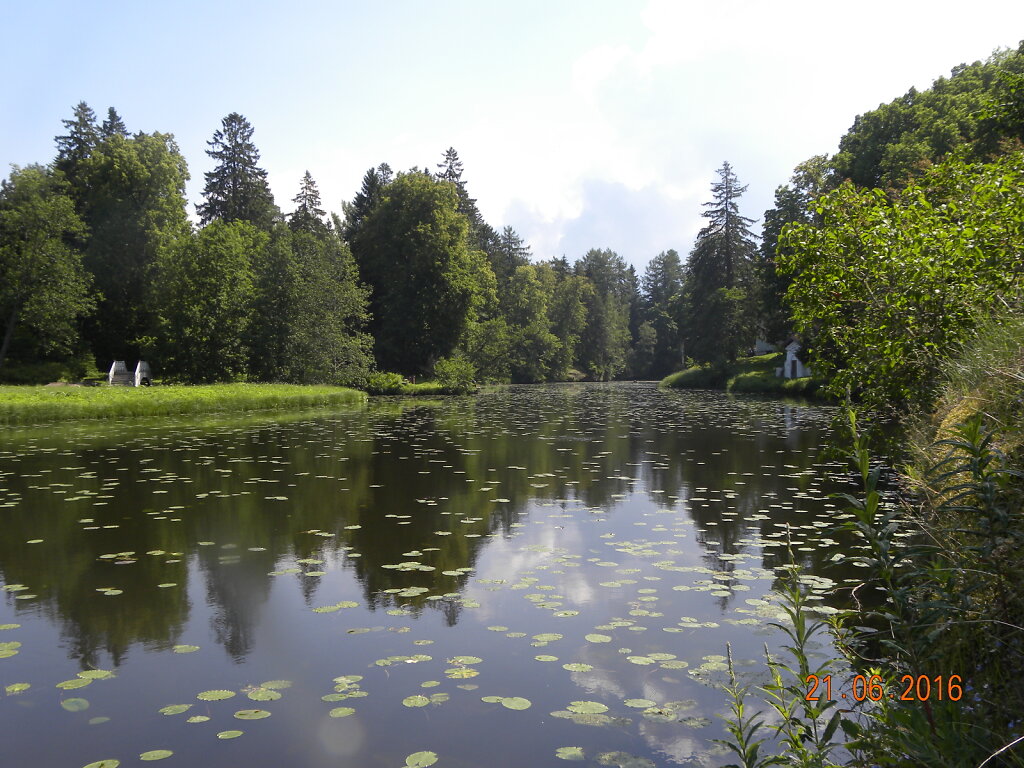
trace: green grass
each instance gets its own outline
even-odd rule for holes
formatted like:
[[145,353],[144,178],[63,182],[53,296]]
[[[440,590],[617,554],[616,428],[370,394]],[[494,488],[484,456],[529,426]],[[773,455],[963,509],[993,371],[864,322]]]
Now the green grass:
[[705,365],[692,367],[669,375],[659,383],[659,387],[697,389],[723,389],[730,392],[817,396],[823,385],[821,380],[813,378],[788,379],[776,376],[775,371],[782,363],[785,356],[781,353],[773,353],[765,355],[741,358],[725,369]]
[[357,404],[365,401],[367,394],[353,389],[329,386],[306,386],[279,384],[219,384],[202,386],[94,387],[0,386],[0,425],[28,424],[79,419],[128,418],[190,414],[285,409],[289,410]]

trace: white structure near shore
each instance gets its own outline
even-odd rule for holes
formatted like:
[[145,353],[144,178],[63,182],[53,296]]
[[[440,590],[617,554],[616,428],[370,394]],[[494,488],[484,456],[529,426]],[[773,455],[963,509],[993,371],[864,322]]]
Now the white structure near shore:
[[799,359],[798,353],[802,347],[798,341],[792,341],[785,348],[786,357],[782,366],[776,369],[776,376],[790,379],[807,377],[811,375],[811,369]]
[[150,386],[152,379],[152,374],[149,364],[145,361],[138,361],[134,375],[129,372],[124,361],[114,361],[108,373],[108,385],[133,386]]

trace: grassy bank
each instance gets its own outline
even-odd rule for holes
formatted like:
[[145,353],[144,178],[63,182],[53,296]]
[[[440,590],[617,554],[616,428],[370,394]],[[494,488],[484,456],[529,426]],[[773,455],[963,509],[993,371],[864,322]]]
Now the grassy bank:
[[742,358],[724,369],[706,365],[696,366],[669,375],[659,383],[659,387],[694,389],[720,389],[731,392],[738,392],[787,395],[817,396],[824,382],[814,378],[787,379],[775,376],[775,369],[782,365],[784,356],[781,352],[764,355]]
[[126,418],[191,414],[340,406],[364,402],[367,394],[353,389],[329,386],[305,386],[278,384],[222,384],[198,386],[112,387],[44,386],[0,386],[0,425],[28,424],[79,419]]
[[[732,676],[728,748],[738,755],[744,768],[767,768],[780,753],[786,766],[940,766],[944,768],[1024,766],[1024,557],[1024,317],[1010,315],[988,321],[959,353],[943,363],[931,412],[904,417],[909,463],[903,466],[903,490],[898,500],[883,501],[878,458],[871,453],[851,414],[852,456],[862,489],[847,496],[837,528],[859,540],[858,550],[839,561],[859,566],[857,594],[883,596],[865,601],[828,626],[806,601],[797,572],[780,599],[788,619],[778,624],[788,635],[787,659],[769,659],[770,684],[742,683]],[[851,705],[827,698],[809,699],[805,683],[808,674],[833,675],[849,690],[852,675],[861,675],[863,701]],[[812,636],[828,633],[846,661],[813,658]],[[770,724],[755,713],[767,711],[786,715]]]

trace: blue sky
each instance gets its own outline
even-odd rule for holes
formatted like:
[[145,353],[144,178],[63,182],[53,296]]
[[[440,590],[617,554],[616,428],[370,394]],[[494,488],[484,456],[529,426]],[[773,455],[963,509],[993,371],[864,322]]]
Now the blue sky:
[[296,0],[289,2],[38,0],[32,4],[3,0],[0,10],[4,80],[0,90],[0,165],[51,161],[56,136],[80,99],[102,116],[109,105],[117,108],[131,130],[173,132],[190,168],[189,201],[198,203],[209,162],[205,146],[224,115],[237,110],[249,119],[278,204],[288,212],[304,170],[313,173],[329,211],[354,195],[367,168],[387,161],[395,170],[436,165],[447,147],[455,146],[465,165],[465,178],[486,219],[497,228],[510,224],[530,243],[536,258],[578,257],[591,247],[612,248],[640,269],[662,249],[690,250],[716,169],[727,159],[749,189],[741,202],[742,213],[758,220],[796,164],[815,154],[831,153],[856,116],[904,93],[911,85],[922,89],[960,63],[986,58],[998,47],[1016,47],[1024,35],[1024,3],[989,0],[962,2],[740,0],[549,1],[398,0],[360,3]]

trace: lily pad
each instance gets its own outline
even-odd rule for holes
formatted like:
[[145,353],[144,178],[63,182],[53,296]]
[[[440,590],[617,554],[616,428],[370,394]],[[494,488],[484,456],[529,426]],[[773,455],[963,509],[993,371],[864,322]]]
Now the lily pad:
[[578,662],[574,662],[568,663],[562,665],[565,670],[576,672],[585,672],[593,670],[593,666],[589,664]]
[[355,713],[356,709],[349,707],[337,707],[329,711],[329,716],[333,718],[341,718],[349,716]]
[[273,701],[281,698],[282,694],[276,691],[260,687],[247,691],[247,697],[252,700],[257,701]]
[[478,675],[479,671],[475,669],[467,667],[457,667],[445,670],[446,676],[453,679],[461,679],[470,678]]
[[608,707],[598,702],[588,701],[574,701],[567,707],[568,711],[578,714],[601,714],[608,711]]
[[234,691],[219,689],[214,690],[210,690],[199,693],[196,697],[197,699],[205,701],[213,701],[222,700],[234,697],[236,695]]
[[74,678],[74,679],[63,681],[54,686],[63,690],[70,690],[84,687],[90,684],[93,680],[82,678]]
[[555,750],[556,757],[564,760],[577,761],[581,761],[585,759],[583,748],[576,746],[570,746],[566,747],[560,747]]
[[84,670],[77,673],[78,677],[84,679],[97,680],[110,678],[114,676],[113,672],[106,670],[93,669],[89,670]]
[[234,713],[234,717],[237,719],[246,720],[255,720],[267,718],[272,714],[269,711],[260,709],[247,709],[245,710],[240,710]]
[[183,654],[187,653],[191,653],[199,650],[200,646],[185,644],[180,645],[175,645],[172,649],[174,653]]
[[290,688],[293,682],[287,680],[273,680],[262,683],[260,687],[264,689],[275,690]]
[[218,733],[217,736],[218,739],[225,740],[233,739],[243,735],[244,731],[240,730],[226,730]]
[[166,706],[160,709],[159,712],[164,715],[176,715],[184,712],[191,708],[192,704],[180,704],[176,705],[172,705]]
[[5,693],[8,695],[15,695],[24,691],[30,688],[32,684],[26,683],[16,683],[5,686]]
[[200,723],[209,721],[211,719],[209,716],[201,715],[195,715],[189,717],[186,722],[191,723]]
[[60,701],[61,707],[70,712],[77,712],[85,710],[89,707],[89,701],[83,698],[71,698]]
[[158,750],[151,750],[140,754],[140,760],[147,761],[155,761],[164,759],[173,755],[173,751],[164,749]]
[[466,665],[472,665],[481,663],[482,659],[475,656],[461,655],[453,658],[450,662]]
[[529,708],[532,704],[528,699],[521,697],[504,697],[500,700],[503,707],[514,710],[524,710]]
[[118,768],[120,765],[120,761],[116,759],[105,759],[85,765],[83,768]]
[[402,703],[404,706],[413,708],[418,707],[423,707],[429,705],[431,702],[430,698],[422,695],[412,695],[403,699]]
[[656,706],[656,702],[648,699],[638,698],[631,699],[626,699],[623,703],[627,706],[633,708],[644,709]]
[[437,762],[438,758],[437,754],[431,751],[422,751],[411,754],[406,757],[405,764],[406,768],[426,768],[433,765]]
[[611,642],[612,638],[607,635],[595,633],[585,635],[585,639],[589,642],[596,643],[604,643]]

